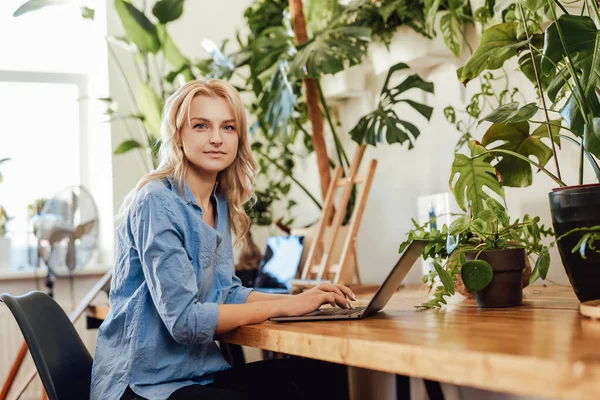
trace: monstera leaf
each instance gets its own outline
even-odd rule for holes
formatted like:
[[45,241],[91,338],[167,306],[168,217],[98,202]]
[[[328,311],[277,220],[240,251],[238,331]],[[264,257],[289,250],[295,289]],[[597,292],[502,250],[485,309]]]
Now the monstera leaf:
[[312,39],[298,47],[298,52],[294,57],[291,63],[290,68],[293,74],[298,78],[313,77],[315,78],[325,74],[334,74],[350,66],[359,64],[366,53],[368,44],[371,38],[371,29],[367,27],[353,26],[336,26],[326,29],[316,35]]
[[258,102],[263,112],[260,114],[264,115],[264,121],[268,126],[267,132],[271,135],[279,135],[284,144],[289,144],[288,130],[290,120],[293,116],[297,97],[287,76],[287,61],[282,61],[275,70],[271,78],[262,92]]
[[365,143],[373,145],[383,141],[384,135],[388,143],[409,143],[409,149],[414,148],[414,142],[420,134],[419,130],[413,123],[400,119],[394,110],[394,106],[401,101],[407,103],[428,120],[431,118],[433,109],[427,105],[408,99],[401,99],[400,95],[410,89],[419,89],[433,94],[434,87],[432,83],[424,81],[417,75],[411,75],[398,85],[390,88],[389,83],[393,74],[397,71],[409,68],[406,64],[400,62],[389,69],[380,97],[379,107],[371,113],[364,116],[350,132],[352,139],[358,143]]
[[278,62],[291,57],[296,51],[293,42],[293,33],[282,26],[266,28],[259,36],[250,43],[253,56],[251,57],[250,66],[253,72],[253,75],[258,76],[271,68]]
[[[600,104],[595,92],[600,85],[600,33],[592,19],[586,16],[564,15],[546,29],[544,49],[544,58],[541,63],[542,71],[546,75],[552,73],[555,69],[554,65],[566,60],[567,54],[572,61],[576,73],[582,85],[583,93],[571,92],[566,104],[561,111],[571,130],[584,139],[585,149],[600,158],[600,142],[595,136],[594,129],[585,127],[582,111],[594,117],[600,117]],[[561,70],[562,74],[557,74],[551,83],[548,91],[550,98],[554,101],[557,95],[572,77],[567,68],[563,66]],[[564,48],[558,32],[559,26],[564,34],[565,47]],[[584,104],[584,109],[580,110],[576,97]]]
[[[600,58],[598,53],[600,50],[600,31],[597,29],[593,20],[586,16],[564,15],[546,29],[544,49],[544,58],[541,64],[542,70],[544,74],[549,74],[555,69],[554,65],[562,61],[567,52],[573,61],[576,72],[582,73],[580,77],[584,86],[584,96],[592,93],[596,87],[600,86]],[[564,38],[566,49],[563,46],[557,28],[558,23],[564,34]],[[567,83],[563,81],[563,85]]]
[[538,110],[537,103],[530,103],[519,109],[519,102],[513,102],[506,104],[499,107],[478,122],[487,121],[497,123],[516,123],[526,121],[533,117]]
[[528,40],[522,40],[518,37],[517,32],[518,22],[510,22],[492,26],[483,32],[479,46],[469,61],[462,67],[457,70],[457,74],[460,81],[464,84],[477,77],[485,70],[492,70],[500,68],[504,65],[504,62],[517,54],[517,50],[526,45]]
[[[482,140],[482,145],[489,149],[488,145],[498,142],[502,142],[502,144],[493,148],[513,151],[526,157],[533,156],[538,159],[538,164],[545,166],[552,156],[552,150],[542,142],[540,138],[529,134],[530,127],[528,122],[525,121],[517,123],[495,123],[486,132]],[[528,162],[510,155],[503,155],[501,160],[495,167],[501,175],[503,179],[503,185],[513,187],[524,187],[532,185],[532,167]]]
[[485,188],[495,193],[504,200],[504,192],[496,176],[496,170],[482,154],[486,152],[485,148],[475,141],[470,141],[469,146],[471,153],[471,157],[461,154],[456,154],[452,166],[449,184],[459,207],[467,212],[470,207],[472,215],[478,215],[484,208],[484,202],[491,196],[483,190]]

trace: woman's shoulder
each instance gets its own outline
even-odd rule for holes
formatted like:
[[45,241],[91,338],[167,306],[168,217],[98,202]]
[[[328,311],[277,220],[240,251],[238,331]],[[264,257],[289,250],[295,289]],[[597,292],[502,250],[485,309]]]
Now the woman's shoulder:
[[174,205],[174,201],[176,201],[178,197],[170,188],[168,181],[161,179],[156,179],[150,181],[140,189],[136,195],[132,205],[134,209],[138,209],[141,207],[155,206],[156,207],[165,207],[170,208],[169,206]]

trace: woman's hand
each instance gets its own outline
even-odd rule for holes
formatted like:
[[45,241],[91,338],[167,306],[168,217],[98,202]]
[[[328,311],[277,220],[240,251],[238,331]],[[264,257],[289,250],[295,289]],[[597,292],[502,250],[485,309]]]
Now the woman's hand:
[[290,296],[284,300],[280,301],[281,311],[281,316],[297,316],[307,314],[316,310],[322,305],[328,303],[335,307],[336,305],[342,308],[354,308],[351,302],[357,299],[354,294],[350,289],[345,286],[340,284],[320,283],[320,284],[297,295]]

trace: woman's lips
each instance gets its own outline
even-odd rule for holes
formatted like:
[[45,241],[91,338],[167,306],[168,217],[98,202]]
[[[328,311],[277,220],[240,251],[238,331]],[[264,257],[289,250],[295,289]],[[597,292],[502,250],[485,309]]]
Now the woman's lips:
[[223,152],[217,151],[209,151],[204,153],[206,154],[212,158],[220,158],[224,156],[225,154]]

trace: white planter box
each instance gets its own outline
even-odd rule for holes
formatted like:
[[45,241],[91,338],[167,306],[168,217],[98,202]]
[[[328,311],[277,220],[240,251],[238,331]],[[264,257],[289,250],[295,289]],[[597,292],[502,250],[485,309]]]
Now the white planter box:
[[334,75],[325,75],[320,80],[323,93],[326,99],[331,100],[337,100],[361,97],[367,90],[367,76],[369,72],[368,66],[363,63],[341,71]]
[[[444,63],[452,63],[461,67],[471,55],[468,47],[463,40],[461,57],[457,58],[446,46],[439,28],[439,20],[446,12],[438,12],[435,27],[437,34],[432,40],[407,27],[400,27],[394,35],[390,44],[389,50],[380,42],[371,43],[369,47],[368,56],[376,75],[386,74],[390,67],[400,62],[404,62],[417,72],[432,69]],[[465,29],[465,35],[474,52],[479,43],[480,33],[480,28],[469,24]]]
[[0,237],[0,268],[7,268],[11,266],[11,239],[7,237]]

